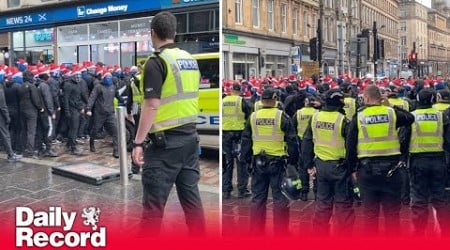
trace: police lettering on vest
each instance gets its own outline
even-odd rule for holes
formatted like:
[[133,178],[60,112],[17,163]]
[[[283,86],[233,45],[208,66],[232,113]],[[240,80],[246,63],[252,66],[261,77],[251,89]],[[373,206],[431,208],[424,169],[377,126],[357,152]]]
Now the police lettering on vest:
[[320,129],[333,130],[334,130],[335,126],[335,124],[334,123],[326,122],[317,121],[316,126],[316,128]]
[[438,121],[438,117],[437,114],[417,114],[415,118],[416,121]]
[[[162,59],[167,69],[167,74],[161,90],[161,104],[159,107],[150,132],[151,133],[168,130],[185,124],[196,123],[199,111],[198,104],[198,95],[200,80],[200,74],[196,60],[190,54],[183,50],[176,48],[165,48],[158,54],[152,55],[149,59],[156,56]],[[143,94],[145,79],[145,70],[142,74],[140,86]]]
[[232,106],[236,105],[236,102],[233,102],[229,101],[227,102],[223,102],[223,106]]
[[386,113],[386,115],[375,115],[364,117],[365,124],[371,124],[388,123],[389,121],[389,117]]
[[256,119],[256,125],[275,125],[275,119],[263,118],[259,118],[261,119]]

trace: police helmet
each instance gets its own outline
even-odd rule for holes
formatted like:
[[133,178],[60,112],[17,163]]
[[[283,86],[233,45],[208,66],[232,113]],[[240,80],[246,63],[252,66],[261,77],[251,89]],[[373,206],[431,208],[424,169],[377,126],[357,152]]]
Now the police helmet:
[[283,178],[281,185],[281,191],[285,197],[289,199],[290,200],[297,200],[299,199],[301,194],[302,186],[301,180],[297,177],[289,177],[287,176]]
[[448,102],[450,101],[450,91],[446,89],[442,89],[437,92],[437,96],[439,97],[439,101],[443,101]]
[[286,170],[286,174],[282,181],[281,186],[281,191],[285,197],[289,199],[290,200],[297,200],[300,198],[302,187],[302,183],[298,176],[298,173],[295,166],[291,164],[287,166]]

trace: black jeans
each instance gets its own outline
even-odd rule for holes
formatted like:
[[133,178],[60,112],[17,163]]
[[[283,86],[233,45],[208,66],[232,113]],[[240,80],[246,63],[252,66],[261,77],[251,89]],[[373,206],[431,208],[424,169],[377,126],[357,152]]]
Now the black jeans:
[[289,200],[281,193],[281,185],[285,172],[285,165],[284,161],[280,159],[276,160],[269,157],[264,167],[253,166],[253,170],[251,183],[253,195],[250,210],[250,234],[253,236],[263,236],[265,227],[266,217],[266,203],[267,203],[269,187],[271,188],[272,192],[273,203],[274,233],[278,236],[286,236],[289,230],[289,206],[288,208]]
[[233,190],[232,181],[234,164],[236,160],[236,162],[238,191],[241,193],[246,192],[248,188],[249,177],[247,169],[246,164],[237,159],[236,153],[241,153],[239,152],[235,152],[235,148],[240,144],[241,136],[242,131],[238,131],[232,132],[228,131],[224,131],[222,137],[222,148],[224,155],[224,162],[222,172],[222,188],[223,192],[230,192]]
[[37,124],[38,114],[37,109],[36,111],[32,111],[22,112],[21,113],[23,124],[25,129],[24,130],[26,141],[25,146],[25,150],[27,154],[31,154],[34,152],[35,142],[36,128]]
[[106,130],[112,138],[113,147],[114,151],[118,149],[117,128],[115,114],[113,113],[105,113],[95,112],[92,118],[92,126],[90,136],[90,140],[93,141],[96,139],[98,133],[102,128],[104,126]]
[[159,234],[166,203],[173,185],[175,184],[179,200],[185,214],[186,222],[190,234],[196,236],[205,234],[205,221],[203,208],[198,186],[198,182],[200,178],[198,147],[199,145],[197,133],[192,135],[166,136],[166,148],[149,148],[145,150],[144,157],[145,163],[143,167],[142,177],[143,191],[143,206],[144,208],[141,226],[150,237]]
[[50,122],[48,114],[45,112],[39,114],[38,118],[36,136],[37,149],[42,151],[42,144],[45,144],[46,150],[50,150],[51,146],[51,142],[49,137],[50,127]]
[[437,219],[439,222],[441,230],[443,236],[449,236],[450,218],[450,208],[448,204],[447,195],[445,190],[447,175],[447,170],[444,159],[444,154],[433,157],[412,156],[410,160],[411,191],[412,201],[412,219],[414,227],[414,231],[417,236],[423,236],[428,223],[429,209],[428,205],[431,201],[431,204],[436,211]]
[[9,131],[6,125],[6,121],[4,117],[0,113],[0,142],[2,142],[5,148],[5,150],[9,157],[13,155],[13,151],[11,145],[11,140]]
[[402,180],[400,170],[395,171],[391,177],[387,177],[388,171],[394,167],[398,163],[398,159],[394,160],[370,160],[370,164],[361,164],[358,177],[359,179],[361,196],[363,208],[364,222],[363,232],[367,234],[367,236],[377,236],[379,233],[379,225],[380,209],[382,208],[384,213],[386,237],[398,237],[400,233],[400,215],[399,215],[401,208],[401,192]]
[[315,162],[317,173],[317,198],[315,204],[315,211],[313,221],[313,229],[316,236],[328,236],[330,228],[330,221],[333,211],[333,205],[335,209],[334,220],[335,234],[339,236],[351,236],[353,226],[355,217],[353,208],[352,206],[353,202],[351,190],[349,186],[351,182],[349,171],[346,166],[337,166],[337,161],[323,161],[318,158]]
[[77,144],[76,142],[80,121],[79,123],[80,117],[80,113],[81,112],[76,109],[72,108],[70,108],[70,117],[66,117],[68,121],[68,140],[67,145],[70,149],[70,150],[74,151]]

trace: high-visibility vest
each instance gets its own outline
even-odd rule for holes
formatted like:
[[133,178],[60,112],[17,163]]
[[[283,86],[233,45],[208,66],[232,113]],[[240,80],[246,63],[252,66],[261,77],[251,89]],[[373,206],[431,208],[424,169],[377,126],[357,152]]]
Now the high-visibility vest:
[[399,107],[400,108],[404,110],[409,112],[410,111],[409,102],[403,99],[399,98],[388,98],[388,100],[391,106]]
[[[166,78],[162,86],[160,104],[155,118],[149,133],[162,131],[181,126],[185,124],[196,123],[199,111],[198,104],[198,95],[200,79],[200,74],[197,62],[190,54],[183,50],[176,48],[165,48],[157,55],[153,55],[150,57],[159,56],[165,64],[167,71]],[[144,93],[145,71],[141,75],[141,92]]]
[[344,109],[346,116],[347,119],[350,120],[352,119],[356,111],[356,100],[353,98],[349,97],[345,97],[344,100]]
[[386,106],[370,106],[357,113],[358,137],[358,145],[357,143],[358,158],[382,156],[387,156],[400,155],[400,145],[396,125],[397,118],[394,109]]
[[443,112],[450,107],[450,103],[437,103],[433,105],[433,108],[437,109],[439,111]]
[[[260,100],[256,102],[255,101],[254,107],[254,111],[256,111],[262,109],[264,106],[261,100]],[[278,107],[279,103],[277,100],[274,107]]]
[[130,86],[132,90],[132,101],[138,103],[142,103],[143,101],[143,95],[139,88],[136,86],[134,77],[133,76],[130,80]]
[[263,151],[265,151],[265,154],[271,156],[282,156],[286,155],[285,148],[284,133],[281,129],[282,111],[275,108],[264,108],[257,111],[253,112],[250,118],[251,128],[252,129],[253,153],[255,155],[259,154]]
[[418,109],[411,113],[415,116],[415,122],[411,126],[411,138],[409,150],[410,153],[418,153],[439,152],[443,152],[443,135],[444,131],[443,120],[443,113],[433,108],[428,108],[426,109]]
[[314,113],[318,112],[318,110],[312,107],[307,106],[300,109],[296,111],[297,121],[297,135],[298,135],[301,140],[307,128],[309,120],[313,115]]
[[243,98],[239,96],[234,95],[230,96],[226,96],[222,101],[223,108],[222,111],[222,130],[229,131],[240,131],[244,130],[245,126],[245,114],[242,109]]
[[324,161],[329,161],[343,159],[345,158],[345,141],[342,132],[345,116],[337,111],[330,112],[326,111],[321,111],[313,115],[311,122],[312,134],[313,132],[314,151],[315,155],[320,159]]

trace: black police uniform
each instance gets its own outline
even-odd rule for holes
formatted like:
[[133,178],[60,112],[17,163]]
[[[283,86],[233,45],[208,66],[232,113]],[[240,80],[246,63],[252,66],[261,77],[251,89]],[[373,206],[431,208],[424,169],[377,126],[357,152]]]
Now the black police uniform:
[[[358,165],[359,170],[358,173],[364,217],[364,233],[368,235],[374,235],[378,234],[378,223],[380,212],[380,205],[383,209],[385,220],[385,228],[386,236],[398,236],[400,231],[401,192],[402,180],[399,171],[395,171],[391,177],[387,177],[387,173],[402,160],[406,160],[400,155],[372,157],[358,159],[357,147],[359,130],[357,125],[358,113],[366,107],[362,107],[355,115],[350,123],[346,143],[347,157],[349,166],[352,171],[356,171]],[[401,127],[410,126],[414,121],[414,116],[404,110],[394,107],[397,119],[395,125],[396,129]],[[405,142],[406,138],[400,136],[400,150],[403,156],[408,152],[408,148]]]
[[[269,188],[271,188],[274,205],[273,211],[274,225],[274,233],[278,236],[287,236],[289,231],[289,200],[282,194],[281,189],[282,180],[285,175],[286,159],[279,157],[274,157],[266,156],[266,162],[261,166],[251,162],[253,158],[252,141],[252,130],[249,118],[242,134],[242,157],[246,160],[247,164],[251,164],[251,180],[252,200],[250,210],[250,234],[256,236],[263,236],[265,230],[266,214],[266,204],[268,197]],[[288,115],[283,113],[281,120],[281,129],[284,133],[284,140],[287,146],[287,163],[295,165],[298,160],[298,146],[296,138],[295,130]]]
[[[248,190],[248,186],[249,176],[246,164],[242,157],[237,157],[240,152],[241,141],[242,131],[229,131],[223,130],[222,137],[222,148],[224,156],[224,163],[222,171],[222,184],[223,198],[225,199],[230,198],[230,194],[233,189],[232,182],[233,171],[235,159],[236,159],[238,194],[238,198],[244,198],[251,194]],[[243,99],[241,109],[245,116],[245,120],[247,120],[251,113],[252,108],[250,103]]]
[[[441,231],[443,237],[450,237],[450,209],[447,194],[445,190],[447,174],[447,165],[445,157],[445,152],[450,152],[450,118],[449,120],[450,109],[447,109],[443,116],[443,124],[444,130],[443,132],[444,142],[443,146],[444,152],[415,153],[410,153],[410,164],[409,169],[411,184],[411,195],[412,203],[411,207],[412,213],[412,220],[414,228],[414,236],[423,237],[428,224],[429,210],[428,206],[429,202],[436,211],[436,215]],[[409,149],[411,135],[411,127],[406,128],[407,144]],[[431,105],[422,105],[418,102],[417,110],[431,108]]]
[[[304,158],[304,167],[310,169],[316,167],[317,192],[315,206],[315,212],[313,220],[313,229],[316,236],[328,236],[330,232],[330,220],[333,213],[333,204],[334,206],[334,232],[336,236],[350,236],[352,232],[355,216],[352,206],[353,200],[352,189],[349,187],[351,183],[350,177],[351,173],[345,158],[334,161],[325,161],[319,158],[315,158],[314,149],[313,133],[310,120],[302,141],[302,155]],[[319,112],[333,112],[339,111],[344,115],[345,111],[340,108],[326,106]],[[341,135],[346,138],[349,121],[344,119],[341,132]]]
[[[144,228],[148,234],[154,234],[159,232],[161,225],[165,206],[171,190],[174,184],[176,185],[177,194],[184,212],[190,235],[203,235],[205,232],[205,221],[203,208],[198,186],[198,182],[200,178],[199,159],[198,151],[199,145],[199,140],[195,123],[191,123],[170,129],[164,131],[165,141],[165,147],[161,147],[151,146],[146,148],[144,152],[144,162],[142,173],[143,195],[143,205],[144,207],[142,219]],[[152,57],[145,63],[144,98],[161,98],[161,90],[167,74],[167,69],[161,58],[157,57]],[[160,48],[161,51],[166,48],[175,48],[175,44],[168,44]]]

